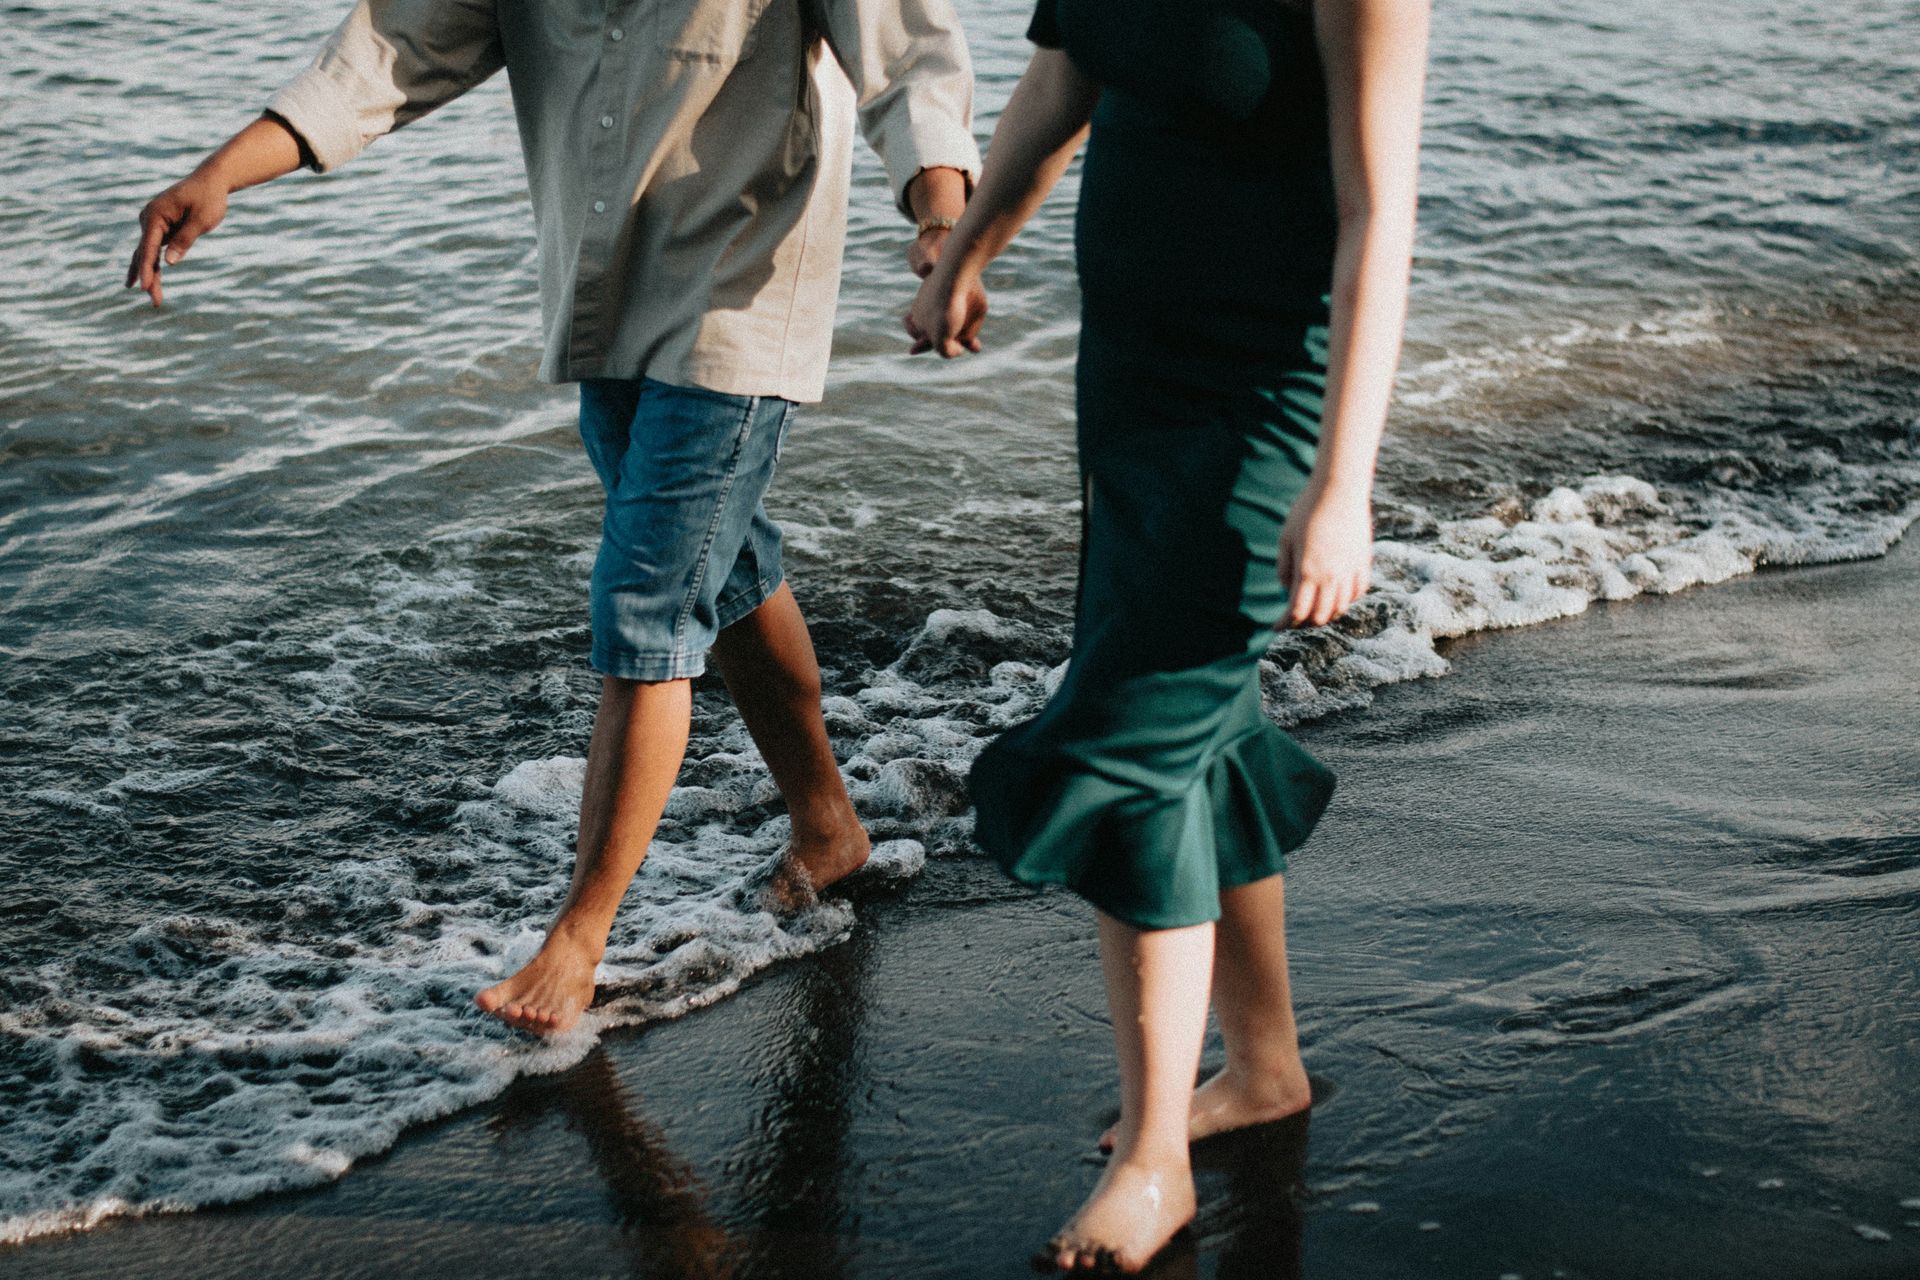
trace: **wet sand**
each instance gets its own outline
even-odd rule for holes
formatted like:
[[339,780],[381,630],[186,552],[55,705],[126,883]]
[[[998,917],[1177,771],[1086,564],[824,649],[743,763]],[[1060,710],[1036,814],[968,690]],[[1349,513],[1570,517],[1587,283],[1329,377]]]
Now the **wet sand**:
[[[1453,676],[1384,690],[1374,706],[1300,731],[1342,777],[1334,809],[1290,877],[1296,978],[1309,1063],[1325,1095],[1310,1121],[1206,1152],[1198,1249],[1162,1274],[1275,1277],[1912,1277],[1919,1265],[1920,1154],[1920,602],[1920,540],[1910,538],[1883,561],[1788,571],[1453,645]],[[0,1273],[39,1276],[480,1276],[986,1277],[1025,1275],[1025,1253],[1075,1205],[1096,1172],[1092,1141],[1110,1113],[1112,1071],[1089,914],[1071,897],[1017,892],[979,859],[938,861],[905,889],[867,901],[850,942],[768,973],[730,1000],[672,1023],[611,1034],[584,1064],[417,1131],[329,1186],[219,1209],[123,1222],[0,1252]]]

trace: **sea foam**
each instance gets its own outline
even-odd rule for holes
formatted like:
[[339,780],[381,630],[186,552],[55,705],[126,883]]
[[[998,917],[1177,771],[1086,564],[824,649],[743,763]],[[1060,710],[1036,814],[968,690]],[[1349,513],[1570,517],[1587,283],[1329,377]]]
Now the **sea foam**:
[[[530,957],[563,895],[584,764],[571,755],[521,761],[456,808],[440,837],[409,853],[322,862],[285,893],[286,922],[273,928],[181,914],[149,922],[98,952],[14,974],[0,1032],[26,1046],[38,1083],[8,1116],[0,1182],[0,1241],[83,1227],[113,1215],[187,1208],[328,1181],[414,1125],[497,1095],[516,1076],[570,1067],[609,1029],[676,1017],[725,997],[766,967],[837,944],[854,928],[853,906],[834,895],[791,914],[772,911],[761,889],[789,834],[763,761],[737,725],[705,740],[669,802],[659,837],[624,906],[598,976],[602,997],[575,1031],[545,1041],[519,1036],[476,1012],[469,997]],[[1446,673],[1445,640],[1492,628],[1525,626],[1647,593],[1667,594],[1745,574],[1762,565],[1859,557],[1883,552],[1920,511],[1918,502],[1860,504],[1837,492],[1827,498],[1674,497],[1630,476],[1595,476],[1473,517],[1419,521],[1423,537],[1378,543],[1373,590],[1334,626],[1278,634],[1260,673],[1268,712],[1285,725],[1366,703],[1381,686]],[[826,720],[856,803],[877,839],[871,879],[907,880],[935,855],[969,848],[966,769],[994,734],[1039,710],[1064,673],[1065,634],[978,608],[935,611],[894,662],[825,701]],[[193,781],[183,774],[131,771],[92,795],[45,793],[48,805],[111,809],[133,794],[166,794]],[[341,932],[342,902],[386,904],[391,910]],[[381,648],[387,640],[341,634],[334,649]],[[348,683],[338,665],[323,684]]]

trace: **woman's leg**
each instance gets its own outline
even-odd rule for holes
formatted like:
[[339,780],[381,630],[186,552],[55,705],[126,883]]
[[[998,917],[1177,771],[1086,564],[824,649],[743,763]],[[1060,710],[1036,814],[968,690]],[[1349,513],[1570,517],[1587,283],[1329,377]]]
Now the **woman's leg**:
[[1189,1104],[1204,1032],[1214,944],[1214,925],[1142,931],[1100,913],[1099,924],[1102,963],[1120,1070],[1123,1103],[1115,1156],[1090,1197],[1049,1246],[1055,1265],[1063,1269],[1094,1266],[1104,1255],[1127,1271],[1139,1270],[1194,1215],[1196,1202],[1188,1151]]
[[[1227,1065],[1191,1095],[1190,1140],[1286,1117],[1309,1107],[1312,1093],[1300,1053],[1291,1000],[1286,951],[1283,877],[1276,875],[1221,892],[1222,915],[1216,927],[1212,998],[1227,1050]],[[1100,1147],[1113,1151],[1121,1128],[1117,1124],[1102,1136]]]
[[1226,1047],[1226,1066],[1195,1092],[1191,1112],[1191,1136],[1196,1139],[1228,1130],[1279,1119],[1305,1109],[1311,1102],[1310,1084],[1301,1057],[1290,992],[1285,935],[1284,877],[1275,875],[1221,892],[1222,916],[1218,924],[1213,989],[1214,1006]]

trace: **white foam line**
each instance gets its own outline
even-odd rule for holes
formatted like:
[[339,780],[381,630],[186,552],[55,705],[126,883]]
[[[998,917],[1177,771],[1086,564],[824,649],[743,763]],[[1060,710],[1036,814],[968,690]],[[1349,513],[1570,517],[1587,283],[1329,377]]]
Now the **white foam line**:
[[[852,928],[851,908],[833,900],[783,918],[760,907],[751,889],[788,836],[784,817],[753,825],[772,784],[740,731],[701,757],[701,784],[676,790],[663,833],[628,898],[598,977],[611,995],[571,1034],[538,1044],[512,1035],[468,1006],[468,996],[529,958],[563,891],[584,764],[576,756],[523,762],[458,810],[445,842],[401,856],[324,863],[285,891],[287,918],[270,936],[234,922],[185,917],[150,922],[119,943],[93,948],[84,966],[59,962],[15,977],[43,991],[0,1014],[0,1030],[38,1058],[51,1080],[6,1117],[10,1166],[0,1170],[0,1242],[88,1226],[110,1216],[181,1209],[330,1180],[413,1125],[495,1096],[518,1074],[560,1070],[578,1061],[606,1029],[674,1017],[725,997],[766,966],[836,944]],[[1920,499],[1860,516],[1841,487],[1788,508],[1726,494],[1683,510],[1637,478],[1600,475],[1550,492],[1523,511],[1439,523],[1428,541],[1379,543],[1374,589],[1341,627],[1281,636],[1262,676],[1268,709],[1285,724],[1366,702],[1378,686],[1445,673],[1436,642],[1487,628],[1523,626],[1579,612],[1591,603],[1727,580],[1761,565],[1872,555],[1885,550],[1920,513]],[[1063,638],[981,609],[934,612],[900,658],[852,695],[826,698],[825,713],[862,815],[885,837],[875,859],[891,879],[916,874],[928,844],[964,844],[967,765],[996,731],[1036,713],[1061,679]],[[43,802],[89,808],[128,792],[191,785],[191,774],[133,771],[95,798],[45,791]],[[1862,894],[1861,887],[1805,885],[1742,901],[1745,911]],[[1918,870],[1880,877],[1877,892],[1911,892]],[[371,641],[342,633],[321,644],[337,656]]]

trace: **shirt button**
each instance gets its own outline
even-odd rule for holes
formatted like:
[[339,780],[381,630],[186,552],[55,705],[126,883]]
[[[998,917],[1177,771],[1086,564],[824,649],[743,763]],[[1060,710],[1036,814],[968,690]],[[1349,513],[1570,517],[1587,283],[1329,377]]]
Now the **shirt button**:
[[613,41],[618,42],[624,38],[624,32],[622,28],[614,27],[609,32],[609,38]]
[[611,128],[614,124],[614,118],[610,115],[605,115],[600,118],[599,124],[603,128]]
[[606,210],[606,205],[604,201],[597,200],[593,202],[592,209],[597,214],[603,214]]

